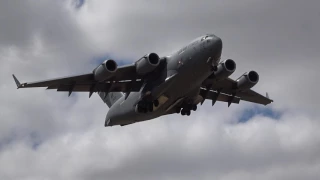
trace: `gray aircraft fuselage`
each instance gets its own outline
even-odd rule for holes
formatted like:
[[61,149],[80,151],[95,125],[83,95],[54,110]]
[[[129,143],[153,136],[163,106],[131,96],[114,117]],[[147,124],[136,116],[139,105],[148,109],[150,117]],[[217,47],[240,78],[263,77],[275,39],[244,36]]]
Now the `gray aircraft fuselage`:
[[106,117],[106,126],[121,125],[131,124],[136,122],[148,120],[164,115],[176,112],[172,109],[176,103],[188,101],[197,104],[201,102],[202,98],[199,94],[200,88],[203,81],[212,74],[212,65],[217,65],[220,60],[222,49],[222,40],[218,37],[214,35],[205,35],[207,36],[202,36],[196,39],[189,44],[173,54],[166,57],[167,61],[166,76],[167,77],[165,81],[152,89],[152,95],[158,98],[160,104],[151,112],[145,113],[138,113],[136,110],[136,105],[140,98],[141,94],[140,92],[131,92],[126,100],[124,95],[112,105],[109,110]]

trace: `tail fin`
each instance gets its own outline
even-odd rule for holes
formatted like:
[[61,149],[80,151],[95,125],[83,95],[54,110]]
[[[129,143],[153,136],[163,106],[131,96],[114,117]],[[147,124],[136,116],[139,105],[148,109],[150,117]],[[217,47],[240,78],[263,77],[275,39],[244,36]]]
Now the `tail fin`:
[[103,101],[107,104],[109,108],[118,100],[123,96],[125,95],[121,92],[112,92],[108,93],[104,92],[98,92],[99,95]]

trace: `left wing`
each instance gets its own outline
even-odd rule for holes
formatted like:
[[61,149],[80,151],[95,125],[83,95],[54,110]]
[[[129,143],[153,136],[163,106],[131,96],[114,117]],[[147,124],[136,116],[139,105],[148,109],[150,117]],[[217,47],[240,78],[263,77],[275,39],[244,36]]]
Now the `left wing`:
[[[266,97],[250,89],[246,90],[243,90],[239,91],[234,88],[235,87],[237,82],[236,81],[229,78],[224,79],[219,81],[215,81],[214,79],[207,79],[207,80],[203,82],[202,87],[206,89],[208,87],[212,90],[218,92],[226,94],[232,97],[238,98],[241,100],[265,105],[269,104],[274,101],[268,98],[270,97]],[[209,99],[211,98],[206,98]]]
[[134,64],[130,65],[126,65],[118,68],[114,75],[110,79],[103,82],[99,82],[94,79],[93,73],[84,74],[72,76],[58,78],[41,81],[34,82],[20,83],[17,78],[13,74],[13,77],[16,83],[18,88],[46,87],[49,89],[57,89],[57,91],[69,91],[69,96],[73,91],[80,92],[90,92],[90,97],[93,92],[101,91],[106,92],[126,92],[139,91],[142,85],[141,76],[137,75],[136,70]]

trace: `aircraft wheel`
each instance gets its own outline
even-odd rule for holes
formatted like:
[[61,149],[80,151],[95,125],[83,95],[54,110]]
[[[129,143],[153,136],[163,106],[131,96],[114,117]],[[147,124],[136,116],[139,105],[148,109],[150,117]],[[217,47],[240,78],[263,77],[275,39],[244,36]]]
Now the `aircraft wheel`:
[[181,111],[181,115],[184,115],[182,116],[186,115],[186,112],[183,108]]
[[148,110],[145,108],[141,106],[138,106],[138,113],[147,113]]
[[140,108],[145,108],[145,104],[146,105],[144,101],[140,101],[138,104],[138,106],[142,107]]
[[137,109],[139,113],[146,113],[150,110],[147,102],[143,101],[140,101],[137,106]]
[[176,113],[180,113],[181,112],[181,108],[176,108]]
[[196,111],[197,109],[197,105],[193,105],[192,108],[193,111]]
[[212,69],[215,73],[218,69],[218,67],[217,66],[213,66]]
[[187,116],[190,116],[191,113],[189,109],[186,113]]
[[137,107],[138,112],[141,113],[143,112],[143,108],[139,105]]
[[149,103],[148,106],[148,111],[151,112],[153,111],[153,103]]
[[158,107],[159,105],[159,101],[158,100],[154,100],[153,104],[154,104],[155,107]]

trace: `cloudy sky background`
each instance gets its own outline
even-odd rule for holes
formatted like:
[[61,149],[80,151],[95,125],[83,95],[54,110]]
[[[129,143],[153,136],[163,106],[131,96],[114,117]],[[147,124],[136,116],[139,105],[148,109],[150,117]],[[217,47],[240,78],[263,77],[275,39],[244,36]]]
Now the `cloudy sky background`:
[[[216,179],[220,180],[243,179],[320,179],[320,158],[319,81],[317,70],[320,66],[320,0],[260,0],[200,1],[146,1],[138,0],[131,2],[119,0],[115,1],[89,0],[76,1],[68,0],[56,1],[44,0],[8,1],[0,1],[0,126],[0,179],[167,179]],[[96,94],[88,100],[88,94],[74,93],[69,99],[66,93],[58,93],[54,91],[46,91],[42,88],[17,90],[11,75],[13,73],[23,82],[89,72],[106,58],[113,58],[120,64],[132,63],[146,53],[155,52],[162,56],[170,54],[195,38],[206,33],[213,33],[221,37],[224,44],[223,59],[230,58],[237,62],[237,70],[231,77],[236,78],[246,71],[255,70],[260,74],[260,81],[253,89],[263,94],[268,91],[275,103],[266,107],[243,102],[228,108],[226,103],[217,103],[213,108],[207,100],[200,109],[189,117],[177,115],[166,116],[153,120],[122,127],[104,127],[104,119],[108,109]]]

